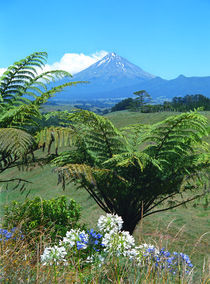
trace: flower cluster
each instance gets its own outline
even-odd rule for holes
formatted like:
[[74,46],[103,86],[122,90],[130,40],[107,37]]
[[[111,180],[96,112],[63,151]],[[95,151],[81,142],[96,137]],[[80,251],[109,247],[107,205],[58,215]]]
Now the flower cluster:
[[190,260],[189,256],[185,255],[187,254],[179,253],[175,252],[171,253],[163,248],[159,251],[155,246],[148,244],[143,244],[141,245],[136,247],[130,251],[129,258],[135,260],[135,262],[139,265],[148,265],[153,266],[152,270],[166,270],[171,273],[175,275],[177,272],[187,274],[192,270],[193,266]]
[[104,244],[102,242],[102,236],[103,238],[102,234],[96,232],[92,229],[87,231],[88,235],[88,246],[90,249],[95,251],[98,252],[104,247]]
[[50,247],[46,248],[41,256],[41,263],[42,261],[43,265],[48,265],[46,264],[53,265],[53,264],[57,265],[61,263],[66,262],[65,255],[66,257],[67,253],[64,247],[54,246],[55,247]]
[[190,260],[189,256],[185,255],[187,254],[179,253],[175,252],[171,253],[163,248],[162,248],[159,253],[158,255],[153,256],[153,258],[155,262],[156,267],[159,267],[163,269],[167,269],[168,270],[174,274],[179,271],[180,272],[189,273],[193,267],[193,266]]
[[10,231],[6,229],[1,229],[0,227],[0,241],[6,241],[11,240],[22,239],[25,237],[21,234],[23,233],[15,227],[10,230],[12,231]]
[[179,271],[179,272],[189,273],[193,266],[188,256],[182,253],[173,252],[172,254],[169,252],[162,249],[160,250],[154,246],[150,244],[142,244],[138,246],[135,246],[135,242],[133,237],[128,233],[130,232],[120,231],[123,223],[122,218],[116,215],[107,214],[106,216],[101,216],[98,221],[98,227],[100,231],[104,234],[102,241],[104,245],[104,251],[110,255],[121,256],[125,256],[134,261],[139,265],[151,265],[155,264],[155,269],[166,269],[170,272],[174,274]]
[[144,257],[146,257],[150,255],[157,256],[158,256],[160,251],[154,246],[153,245],[144,243],[145,244],[139,245],[141,246],[136,247],[137,250],[142,252]]
[[71,248],[74,247],[78,249],[78,250],[82,249],[86,249],[87,247],[88,240],[88,236],[83,229],[83,231],[82,231],[79,229],[76,230],[72,229],[66,233],[66,238],[65,236],[61,242],[60,240],[60,245],[68,245],[70,249]]
[[163,249],[160,250],[151,244],[142,244],[136,247],[134,238],[126,231],[121,231],[123,222],[120,216],[108,214],[105,216],[101,216],[98,221],[98,227],[100,234],[92,229],[87,231],[87,232],[79,230],[70,230],[59,244],[59,246],[57,246],[46,248],[41,258],[43,264],[62,263],[66,263],[69,256],[77,256],[84,259],[86,263],[94,263],[100,266],[106,261],[106,257],[126,257],[138,265],[143,266],[152,266],[153,271],[160,270],[165,270],[173,274],[180,273],[189,273],[193,266],[188,256],[182,253],[175,252],[171,253]]
[[68,256],[72,255],[76,256],[79,254],[80,257],[83,257],[89,261],[93,259],[92,256],[97,252],[101,251],[104,245],[102,243],[102,235],[96,232],[92,229],[86,232],[83,230],[78,229],[76,230],[72,229],[67,232],[65,237],[59,242],[59,246],[45,248],[43,255],[41,256],[41,260],[44,265],[48,264],[50,265],[54,264],[58,264],[62,262],[66,262]]
[[114,234],[106,233],[103,238],[102,241],[105,247],[105,252],[107,252],[110,254],[118,256],[123,255],[123,256],[127,256],[129,255],[131,250],[134,246],[135,245],[135,241],[133,237],[129,234],[129,232],[124,231],[122,232],[118,232]]
[[107,216],[103,216],[103,215],[99,217],[97,225],[100,231],[104,234],[109,233],[109,234],[113,234],[119,232],[122,228],[123,221],[121,217],[117,215],[107,214],[105,215]]

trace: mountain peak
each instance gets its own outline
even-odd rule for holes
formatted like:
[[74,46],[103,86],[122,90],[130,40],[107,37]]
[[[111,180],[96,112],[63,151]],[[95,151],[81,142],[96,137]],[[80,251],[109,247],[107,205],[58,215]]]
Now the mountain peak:
[[133,83],[133,80],[137,82],[151,79],[156,77],[146,72],[139,67],[133,64],[126,59],[118,55],[114,52],[110,52],[104,57],[86,69],[76,74],[75,73],[75,78],[79,80],[87,80],[93,82],[97,78],[101,78],[102,81],[108,83],[108,84],[116,82],[116,83],[120,81],[123,86],[129,85]]
[[116,53],[115,52],[111,52],[107,54],[109,57],[116,57]]
[[119,56],[114,52],[111,52],[109,53],[100,60],[97,62],[96,63],[97,66],[99,66],[103,64],[113,62],[117,62],[117,61],[119,62],[123,60],[123,58]]

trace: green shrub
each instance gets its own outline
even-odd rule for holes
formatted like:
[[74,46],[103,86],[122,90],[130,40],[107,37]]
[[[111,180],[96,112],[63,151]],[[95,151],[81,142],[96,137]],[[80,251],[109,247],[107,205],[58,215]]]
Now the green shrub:
[[50,237],[52,241],[54,241],[60,238],[65,236],[67,231],[71,229],[80,227],[78,223],[80,218],[80,214],[81,208],[73,199],[69,199],[65,196],[61,196],[56,198],[48,200],[42,200],[39,196],[32,200],[26,200],[22,203],[23,202],[12,201],[9,205],[5,206],[5,214],[3,220],[3,227],[11,229],[18,226],[27,239],[30,239],[40,235],[41,232],[46,236]]

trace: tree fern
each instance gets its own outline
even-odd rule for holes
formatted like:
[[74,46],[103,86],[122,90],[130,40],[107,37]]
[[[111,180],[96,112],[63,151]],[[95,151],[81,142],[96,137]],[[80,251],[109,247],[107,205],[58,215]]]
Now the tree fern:
[[[163,203],[166,207],[160,210],[166,210],[170,208],[176,207],[202,195],[202,192],[193,196],[192,198],[185,198],[172,206],[166,206],[166,201],[178,194],[183,197],[187,190],[196,190],[199,182],[207,182],[203,178],[209,165],[209,157],[207,145],[203,140],[203,136],[207,135],[206,126],[206,118],[197,112],[184,113],[180,115],[173,116],[161,122],[151,126],[145,126],[138,124],[119,130],[106,118],[97,115],[87,111],[79,111],[68,116],[80,137],[80,141],[76,141],[75,145],[76,149],[70,149],[64,153],[59,155],[54,161],[55,164],[61,166],[58,170],[62,181],[68,180],[76,182],[79,186],[87,190],[101,208],[107,212],[117,213],[124,219],[124,225],[123,229],[133,232],[136,225],[141,218],[160,211],[155,208]],[[80,147],[82,140],[83,142],[82,147]]]

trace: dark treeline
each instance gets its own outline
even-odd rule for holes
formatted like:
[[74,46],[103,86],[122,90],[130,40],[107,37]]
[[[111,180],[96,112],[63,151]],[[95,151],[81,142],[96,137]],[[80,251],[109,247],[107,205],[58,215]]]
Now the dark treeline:
[[191,110],[198,108],[201,108],[206,111],[210,110],[210,99],[200,94],[196,94],[194,95],[187,95],[183,97],[174,97],[171,102],[167,101],[166,101],[162,104],[145,104],[138,107],[136,102],[138,100],[135,98],[128,98],[121,101],[114,106],[112,107],[111,112],[124,110],[139,111],[146,113],[162,111],[178,111],[183,112]]
[[129,109],[131,109],[132,104],[134,100],[135,99],[130,98],[126,98],[128,99],[124,99],[116,104],[111,108],[111,112],[119,111]]
[[174,97],[171,103],[171,106],[175,109],[179,110],[180,111],[186,111],[191,110],[202,106],[203,110],[210,110],[210,98],[204,97],[206,96],[199,94],[195,94],[197,95],[187,95],[183,97]]

